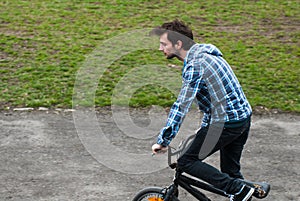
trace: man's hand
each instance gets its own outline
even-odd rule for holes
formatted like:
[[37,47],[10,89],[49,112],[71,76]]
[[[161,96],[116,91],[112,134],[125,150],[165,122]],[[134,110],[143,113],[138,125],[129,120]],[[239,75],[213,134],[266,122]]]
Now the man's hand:
[[167,152],[168,147],[165,147],[159,144],[154,144],[152,147],[152,151],[153,155],[160,153],[164,153]]

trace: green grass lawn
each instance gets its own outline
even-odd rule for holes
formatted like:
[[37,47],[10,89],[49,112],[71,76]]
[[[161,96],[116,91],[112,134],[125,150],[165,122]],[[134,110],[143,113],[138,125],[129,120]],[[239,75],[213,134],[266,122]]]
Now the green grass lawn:
[[[108,40],[119,35],[133,30],[151,28],[176,18],[183,20],[190,25],[194,32],[196,42],[214,44],[223,52],[224,56],[234,69],[252,106],[263,106],[270,109],[278,109],[283,111],[300,112],[300,89],[299,85],[300,75],[300,5],[298,0],[286,1],[252,1],[229,0],[217,1],[205,1],[201,2],[193,0],[142,1],[138,0],[128,1],[96,1],[38,0],[24,1],[11,0],[0,2],[0,92],[0,110],[9,107],[30,107],[71,108],[73,91],[77,72],[85,61],[86,57]],[[136,51],[123,56],[112,63],[105,71],[99,81],[95,97],[96,106],[107,106],[111,104],[114,89],[124,76],[130,72],[137,66],[156,64],[167,66],[168,64],[181,65],[178,61],[167,61],[161,53],[154,49]],[[130,99],[130,106],[141,107],[153,105],[170,106],[177,96],[162,85],[146,85],[138,89]]]

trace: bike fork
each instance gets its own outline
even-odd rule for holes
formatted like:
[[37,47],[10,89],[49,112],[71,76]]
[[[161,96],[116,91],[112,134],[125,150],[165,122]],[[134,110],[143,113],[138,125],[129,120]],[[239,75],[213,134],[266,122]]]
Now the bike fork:
[[177,194],[178,190],[178,187],[174,184],[171,185],[164,190],[166,190],[164,198],[164,201],[179,201],[178,197],[177,199],[178,192]]

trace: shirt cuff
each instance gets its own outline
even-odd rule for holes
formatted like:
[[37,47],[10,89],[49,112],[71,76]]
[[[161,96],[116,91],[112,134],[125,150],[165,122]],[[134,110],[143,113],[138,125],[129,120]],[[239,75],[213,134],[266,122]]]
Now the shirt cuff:
[[165,140],[161,139],[163,138],[158,138],[157,143],[158,144],[163,145],[161,146],[166,147],[171,143],[169,141]]

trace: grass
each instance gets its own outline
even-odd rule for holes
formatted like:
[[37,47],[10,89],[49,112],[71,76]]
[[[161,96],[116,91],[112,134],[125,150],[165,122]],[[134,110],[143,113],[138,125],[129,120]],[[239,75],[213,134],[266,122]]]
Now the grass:
[[[235,0],[211,1],[201,2],[192,0],[182,1],[149,1],[134,0],[130,1],[69,1],[65,0],[23,1],[12,0],[0,2],[0,92],[0,110],[9,107],[30,107],[71,108],[73,91],[77,72],[87,56],[106,41],[123,33],[142,28],[151,28],[176,18],[182,19],[190,25],[194,31],[196,42],[212,43],[219,47],[227,60],[232,66],[243,87],[246,94],[253,107],[262,106],[271,109],[276,109],[292,112],[300,112],[300,89],[299,84],[300,76],[300,30],[300,10],[298,1],[239,1]],[[139,50],[123,56],[110,65],[99,80],[95,96],[95,102],[97,106],[106,106],[111,104],[114,89],[124,76],[139,66],[154,64],[167,66],[168,64],[181,65],[178,61],[168,61],[156,50]],[[129,104],[135,107],[142,107],[153,105],[170,106],[177,96],[165,86],[161,84],[149,84],[141,87],[132,94]]]

